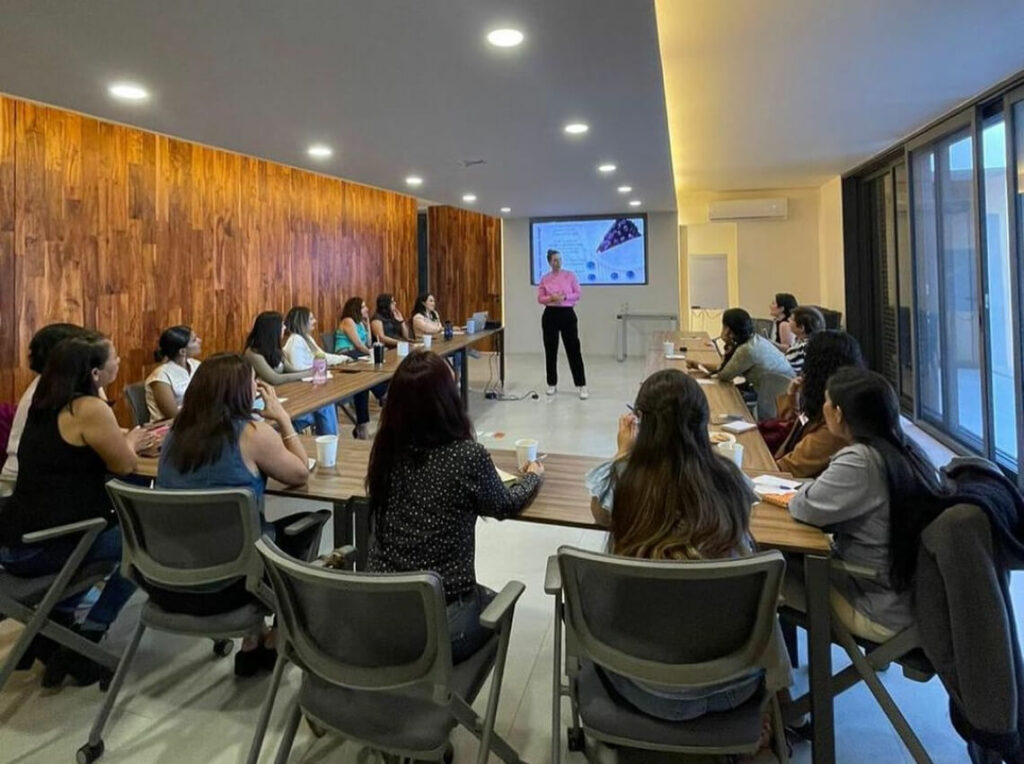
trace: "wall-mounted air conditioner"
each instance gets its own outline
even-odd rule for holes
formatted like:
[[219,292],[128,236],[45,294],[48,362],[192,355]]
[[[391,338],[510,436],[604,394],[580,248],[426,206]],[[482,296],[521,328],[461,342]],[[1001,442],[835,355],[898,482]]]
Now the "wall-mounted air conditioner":
[[788,215],[788,198],[770,198],[768,199],[746,199],[710,202],[709,207],[709,221],[713,222],[730,221],[770,220],[786,220]]

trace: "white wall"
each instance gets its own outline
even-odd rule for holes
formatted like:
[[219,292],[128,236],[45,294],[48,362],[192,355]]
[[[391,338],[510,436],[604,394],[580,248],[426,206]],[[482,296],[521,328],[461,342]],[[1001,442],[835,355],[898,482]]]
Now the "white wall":
[[[584,355],[614,355],[618,328],[615,317],[623,303],[628,302],[631,312],[679,313],[679,262],[677,216],[674,212],[648,214],[648,284],[643,286],[582,286],[581,300],[576,306]],[[530,247],[528,218],[505,219],[503,227],[504,291],[504,319],[506,327],[506,350],[510,353],[542,353],[541,324],[542,307],[536,302],[536,286],[530,284]],[[635,322],[630,325],[630,353],[634,355],[646,348],[645,334],[655,329],[669,328],[667,323]]]

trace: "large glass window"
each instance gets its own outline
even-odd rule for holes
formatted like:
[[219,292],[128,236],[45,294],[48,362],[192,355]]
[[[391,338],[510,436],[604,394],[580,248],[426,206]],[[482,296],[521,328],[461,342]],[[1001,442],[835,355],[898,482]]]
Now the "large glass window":
[[1015,466],[1017,454],[1016,388],[1014,375],[1015,359],[1013,331],[1012,290],[1013,275],[1009,238],[1006,151],[1006,122],[1001,112],[985,122],[982,131],[982,150],[984,205],[982,216],[985,234],[985,256],[987,283],[986,296],[989,370],[994,447],[996,459],[1010,468]]
[[913,326],[912,313],[914,284],[910,240],[910,214],[908,181],[906,163],[900,163],[895,166],[893,173],[895,194],[895,225],[897,257],[898,319],[900,381],[899,390],[903,404],[912,411],[914,400]]
[[974,448],[982,448],[984,431],[978,272],[978,257],[973,202],[974,175],[973,142],[970,128],[966,127],[912,153],[915,244],[918,272],[918,345],[920,378],[921,415]]

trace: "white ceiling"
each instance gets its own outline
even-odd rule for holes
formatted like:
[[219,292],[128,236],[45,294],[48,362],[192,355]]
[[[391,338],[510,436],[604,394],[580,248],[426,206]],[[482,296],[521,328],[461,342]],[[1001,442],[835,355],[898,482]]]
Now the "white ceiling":
[[[493,214],[506,205],[517,215],[617,212],[628,208],[615,186],[628,182],[646,210],[672,210],[675,204],[654,9],[648,0],[38,0],[6,0],[0,25],[0,91],[224,148],[460,206],[463,193],[476,193],[475,209]],[[113,79],[136,80],[153,93],[148,103],[133,105],[114,102],[105,91]],[[485,43],[485,32],[505,24],[522,28],[527,40],[519,49],[498,50]],[[314,141],[331,144],[336,154],[327,162],[312,161],[304,152]],[[575,118],[589,122],[590,133],[574,140],[564,135],[561,126]],[[599,176],[595,166],[609,160],[619,166],[613,178]],[[412,173],[425,177],[421,188],[407,189],[403,178]],[[484,159],[488,164],[462,170],[462,159]]]
[[787,188],[818,185],[896,143],[901,138],[1024,67],[1024,0],[667,0],[656,0],[675,177],[677,191]]

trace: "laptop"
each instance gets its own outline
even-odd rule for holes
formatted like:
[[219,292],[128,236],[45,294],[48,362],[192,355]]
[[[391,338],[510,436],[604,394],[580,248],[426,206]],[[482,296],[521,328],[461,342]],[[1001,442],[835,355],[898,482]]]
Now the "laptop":
[[488,312],[486,311],[481,311],[473,314],[472,318],[474,325],[481,328],[485,326],[487,320]]

